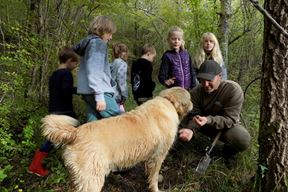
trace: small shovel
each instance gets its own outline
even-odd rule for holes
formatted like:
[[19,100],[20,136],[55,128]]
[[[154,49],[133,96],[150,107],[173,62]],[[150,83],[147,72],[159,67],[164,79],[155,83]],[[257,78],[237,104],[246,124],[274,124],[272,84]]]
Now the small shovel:
[[204,157],[201,158],[199,164],[198,162],[198,166],[197,166],[195,171],[200,174],[204,174],[209,165],[211,161],[210,154],[216,143],[220,137],[221,135],[221,131],[219,131],[212,143],[211,147],[209,148]]

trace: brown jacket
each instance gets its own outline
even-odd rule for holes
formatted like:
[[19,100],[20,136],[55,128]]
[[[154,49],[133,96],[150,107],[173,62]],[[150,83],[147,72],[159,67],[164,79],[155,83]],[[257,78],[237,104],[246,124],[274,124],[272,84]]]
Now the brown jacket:
[[240,115],[244,98],[243,92],[239,84],[233,81],[227,80],[222,80],[217,90],[209,94],[202,90],[201,84],[191,90],[191,94],[193,105],[193,109],[182,123],[185,127],[192,129],[195,132],[198,127],[193,123],[192,119],[195,115],[206,116],[208,121],[206,125],[214,127],[219,130],[219,129],[230,128],[234,126],[240,122]]

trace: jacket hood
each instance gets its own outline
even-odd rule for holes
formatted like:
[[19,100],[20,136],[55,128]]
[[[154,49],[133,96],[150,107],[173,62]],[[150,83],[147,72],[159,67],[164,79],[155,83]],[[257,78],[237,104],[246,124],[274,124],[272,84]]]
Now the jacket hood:
[[91,39],[94,39],[99,38],[98,36],[94,35],[88,35],[87,37],[83,39],[77,44],[73,47],[73,49],[78,55],[83,56],[85,54],[85,50]]

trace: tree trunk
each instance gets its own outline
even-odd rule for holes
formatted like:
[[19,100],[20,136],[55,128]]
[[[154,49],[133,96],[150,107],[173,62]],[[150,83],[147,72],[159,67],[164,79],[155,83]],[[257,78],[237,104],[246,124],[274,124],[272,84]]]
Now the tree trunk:
[[[262,77],[261,86],[262,92],[261,96],[260,123],[259,137],[258,139],[260,147],[259,148],[259,163],[257,182],[259,190],[264,192],[269,191],[288,191],[288,168],[288,120],[287,116],[288,112],[288,91],[287,87],[288,83],[288,39],[277,29],[273,26],[269,20],[265,17],[264,24],[264,35],[263,54]],[[288,22],[288,8],[284,1],[280,0],[265,0],[265,4],[264,7],[279,24],[287,30]]]
[[[28,4],[28,18],[29,20],[28,25],[28,29],[31,34],[36,34],[40,36],[43,36],[44,24],[44,20],[41,14],[41,0],[31,0]],[[32,79],[31,86],[29,86],[28,94],[33,93],[33,94],[37,93],[37,97],[40,101],[43,97],[43,72],[42,72],[44,68],[43,65],[37,66],[39,65],[35,65],[33,70],[32,73]],[[34,58],[36,61],[38,58],[36,60],[35,58],[37,57],[35,53]],[[38,49],[42,49],[39,44]]]
[[232,13],[232,11],[231,0],[221,0],[221,4],[220,23],[220,35],[221,33],[220,40],[221,46],[224,62],[227,67],[228,64],[228,52],[229,34],[229,18],[231,17]]

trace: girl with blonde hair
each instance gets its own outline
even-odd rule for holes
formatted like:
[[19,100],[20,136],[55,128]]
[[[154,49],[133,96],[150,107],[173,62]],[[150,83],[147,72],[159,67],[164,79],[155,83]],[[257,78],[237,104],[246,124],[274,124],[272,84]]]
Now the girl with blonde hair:
[[161,59],[161,63],[159,72],[158,76],[159,82],[163,85],[168,88],[172,87],[179,86],[188,90],[196,86],[196,79],[194,67],[192,65],[192,60],[190,55],[188,51],[184,47],[184,33],[182,29],[176,26],[171,28],[168,33],[168,37],[167,39],[170,49],[166,51],[163,55]]
[[213,33],[209,32],[207,32],[203,34],[200,41],[198,53],[196,54],[195,61],[195,65],[196,69],[199,69],[202,63],[206,60],[207,60],[211,59],[215,61],[221,66],[222,70],[222,75],[221,73],[222,80],[226,80],[227,78],[227,70],[223,60],[222,54],[220,48],[219,43],[216,37]]

